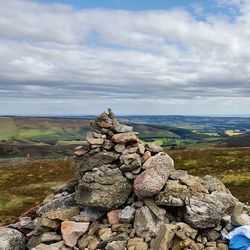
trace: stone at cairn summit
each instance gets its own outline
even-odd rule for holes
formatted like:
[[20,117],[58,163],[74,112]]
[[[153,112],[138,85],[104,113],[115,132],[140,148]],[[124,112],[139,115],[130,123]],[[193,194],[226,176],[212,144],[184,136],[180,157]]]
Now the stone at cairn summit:
[[0,228],[0,250],[22,250],[26,249],[39,250],[93,250],[97,249],[116,250],[165,250],[169,249],[178,250],[184,249],[199,250],[228,250],[227,242],[222,240],[222,235],[226,234],[236,226],[250,224],[249,208],[237,200],[219,180],[209,175],[202,178],[190,175],[185,171],[174,169],[174,163],[170,156],[159,146],[154,143],[146,143],[139,139],[139,134],[133,131],[133,127],[119,123],[110,109],[97,117],[93,122],[84,142],[74,150],[74,160],[76,167],[76,177],[47,197],[38,209],[34,209],[19,218],[19,221],[4,228]]

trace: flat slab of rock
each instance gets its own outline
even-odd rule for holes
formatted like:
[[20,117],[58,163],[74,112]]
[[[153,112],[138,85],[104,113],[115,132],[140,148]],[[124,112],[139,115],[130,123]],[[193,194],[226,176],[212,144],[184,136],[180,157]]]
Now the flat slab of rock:
[[115,209],[124,204],[126,201],[131,191],[131,185],[127,179],[123,176],[121,171],[117,167],[116,169],[112,169],[107,166],[104,166],[94,172],[87,172],[80,181],[76,193],[76,200],[79,206],[84,207],[96,208],[105,211]]
[[120,133],[113,135],[112,140],[113,141],[116,143],[121,144],[125,144],[129,142],[137,142],[138,140],[138,139],[135,133],[131,132],[128,132],[124,133]]
[[154,153],[158,153],[163,151],[163,148],[155,143],[153,142],[151,143],[147,143],[146,145],[146,149],[151,152]]
[[0,249],[3,250],[24,250],[26,249],[25,242],[25,236],[21,233],[15,229],[8,228],[4,228],[0,227]]
[[40,216],[45,213],[51,210],[62,209],[64,209],[76,206],[75,197],[75,193],[71,194],[54,199],[51,201],[38,208],[37,213]]
[[66,245],[70,247],[74,247],[76,244],[79,238],[88,230],[89,224],[90,223],[82,222],[64,221],[61,225],[61,230],[63,239]]
[[87,154],[83,156],[76,159],[76,162],[80,169],[79,168],[79,173],[81,177],[86,171],[91,170],[96,167],[99,167],[103,165],[112,163],[114,161],[119,158],[120,155],[118,153],[114,152],[109,152],[103,151],[98,153],[97,153],[93,156],[94,155]]
[[155,218],[147,206],[144,206],[136,210],[134,223],[134,227],[136,231],[136,234],[141,237],[156,236],[157,233],[159,229],[161,223],[156,219]]
[[74,216],[78,215],[80,212],[79,208],[77,207],[73,207],[71,208],[65,209],[61,209],[50,211],[46,213],[46,217],[53,220],[58,220],[62,221],[69,220]]
[[155,240],[154,247],[153,245],[153,250],[167,250],[171,249],[172,244],[176,229],[176,227],[175,225],[167,224],[163,224],[165,225],[161,225],[159,231]]
[[134,182],[134,191],[137,196],[142,197],[149,197],[159,193],[165,184],[170,174],[174,169],[174,163],[171,157],[169,156],[165,153],[161,152],[154,156],[149,158],[144,164],[144,167],[146,164],[146,170],[137,177]]

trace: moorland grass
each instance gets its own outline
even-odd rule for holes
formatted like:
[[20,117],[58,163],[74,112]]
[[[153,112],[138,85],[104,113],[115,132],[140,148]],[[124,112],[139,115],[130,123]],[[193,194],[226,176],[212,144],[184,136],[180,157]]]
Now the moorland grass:
[[[58,185],[68,180],[74,176],[76,169],[73,163],[70,159],[53,159],[51,160],[46,160],[32,161],[12,166],[4,167],[0,167],[0,225],[12,222],[20,215],[28,209],[37,205],[51,192],[51,187]],[[175,168],[186,170],[191,174],[202,176],[209,174],[218,177],[222,180],[235,196],[244,202],[250,202],[250,148],[204,148],[200,149],[174,150],[167,150],[167,153],[175,160]]]
[[18,216],[27,210],[39,204],[50,191],[52,187],[63,183],[74,176],[76,170],[70,159],[53,159],[51,160],[37,160],[6,167],[0,167],[0,225],[12,222]]

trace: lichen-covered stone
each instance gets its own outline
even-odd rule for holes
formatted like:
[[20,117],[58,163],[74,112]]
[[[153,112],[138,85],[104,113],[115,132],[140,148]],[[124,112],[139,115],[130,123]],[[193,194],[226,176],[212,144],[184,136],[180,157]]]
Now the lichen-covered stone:
[[119,169],[112,169],[107,166],[103,166],[95,172],[87,172],[82,178],[79,182],[76,193],[76,200],[78,205],[82,207],[86,207],[95,208],[102,210],[108,210],[115,209],[124,204],[128,197],[131,191],[131,185],[128,180],[124,177]]
[[8,228],[4,228],[0,227],[0,249],[3,250],[25,250],[25,236],[17,230],[16,229]]

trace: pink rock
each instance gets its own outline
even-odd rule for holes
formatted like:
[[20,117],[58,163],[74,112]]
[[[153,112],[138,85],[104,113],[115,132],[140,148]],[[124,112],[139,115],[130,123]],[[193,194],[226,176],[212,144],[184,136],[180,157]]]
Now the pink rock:
[[152,196],[156,194],[162,189],[166,182],[168,178],[170,173],[174,170],[174,163],[170,156],[163,152],[161,152],[156,155],[152,157],[149,158],[144,164],[144,168],[146,168],[146,170],[137,177],[134,181],[134,191],[138,197],[148,197]]
[[131,132],[128,132],[124,133],[120,133],[113,135],[112,140],[113,141],[116,143],[125,144],[129,142],[137,142],[138,140],[137,135],[136,137],[135,133]]
[[112,225],[119,224],[119,218],[122,212],[122,210],[113,210],[109,212],[108,211],[107,215],[109,223],[110,224]]
[[61,225],[61,229],[62,235],[66,245],[70,247],[74,247],[76,244],[78,239],[88,230],[89,224],[90,223],[81,222],[67,221],[63,221]]

